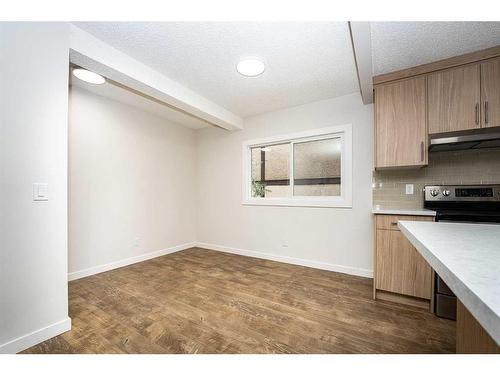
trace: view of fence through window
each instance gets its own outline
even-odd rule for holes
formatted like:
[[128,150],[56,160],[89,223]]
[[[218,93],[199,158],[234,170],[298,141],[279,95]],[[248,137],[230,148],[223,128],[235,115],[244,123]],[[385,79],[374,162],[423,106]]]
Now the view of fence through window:
[[[341,196],[341,138],[333,137],[331,138],[307,141],[297,141],[265,146],[251,147],[251,153],[252,197],[279,198],[297,196]],[[290,182],[290,163],[293,157],[293,188]]]

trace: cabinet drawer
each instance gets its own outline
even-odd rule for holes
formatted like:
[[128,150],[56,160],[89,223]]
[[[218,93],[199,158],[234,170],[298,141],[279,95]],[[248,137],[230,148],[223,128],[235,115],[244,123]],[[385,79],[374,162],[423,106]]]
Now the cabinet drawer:
[[397,227],[397,222],[401,220],[412,221],[434,221],[434,217],[430,216],[423,216],[401,215],[376,215],[376,229],[399,230],[398,225]]

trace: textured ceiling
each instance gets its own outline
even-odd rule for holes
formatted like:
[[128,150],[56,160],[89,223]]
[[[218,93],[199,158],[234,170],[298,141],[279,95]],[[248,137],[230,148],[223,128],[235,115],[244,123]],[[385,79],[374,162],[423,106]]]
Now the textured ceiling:
[[[358,91],[358,86],[347,22],[313,23],[202,23],[156,22],[152,23],[134,22],[130,23],[98,22],[83,23],[77,22],[76,26],[92,34],[96,37],[231,111],[243,117],[332,97],[340,96]],[[236,72],[235,66],[239,59],[246,56],[258,56],[266,62],[266,71],[258,77],[243,77]]]
[[371,22],[373,74],[377,75],[418,65],[498,45],[500,44],[500,22]]
[[180,112],[165,105],[156,102],[123,88],[114,85],[107,82],[101,85],[95,85],[84,82],[70,75],[70,85],[78,87],[91,92],[97,95],[105,97],[131,106],[144,111],[166,119],[172,122],[186,126],[193,129],[198,129],[209,126],[206,122]]

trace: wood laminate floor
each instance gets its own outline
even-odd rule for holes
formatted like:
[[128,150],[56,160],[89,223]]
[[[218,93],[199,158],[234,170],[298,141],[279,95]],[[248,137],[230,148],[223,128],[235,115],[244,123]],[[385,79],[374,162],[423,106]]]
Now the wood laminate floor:
[[72,321],[72,330],[28,349],[23,353],[449,353],[455,351],[455,322],[438,318],[424,310],[392,303],[372,300],[372,280],[365,278],[225,253],[193,248],[75,281],[69,282],[69,308]]

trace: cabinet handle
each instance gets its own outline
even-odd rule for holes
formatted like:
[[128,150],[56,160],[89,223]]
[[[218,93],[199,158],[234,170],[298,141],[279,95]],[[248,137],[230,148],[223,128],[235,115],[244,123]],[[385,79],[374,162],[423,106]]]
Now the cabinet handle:
[[480,104],[476,103],[475,108],[475,121],[476,125],[479,125],[479,105]]
[[424,141],[421,141],[420,149],[421,155],[421,160],[423,163],[424,159]]
[[485,101],[484,106],[484,107],[485,115],[484,113],[485,119],[485,124],[488,124],[488,101]]
[[397,226],[397,222],[393,222],[395,221],[391,222],[391,225],[395,226],[396,224]]

